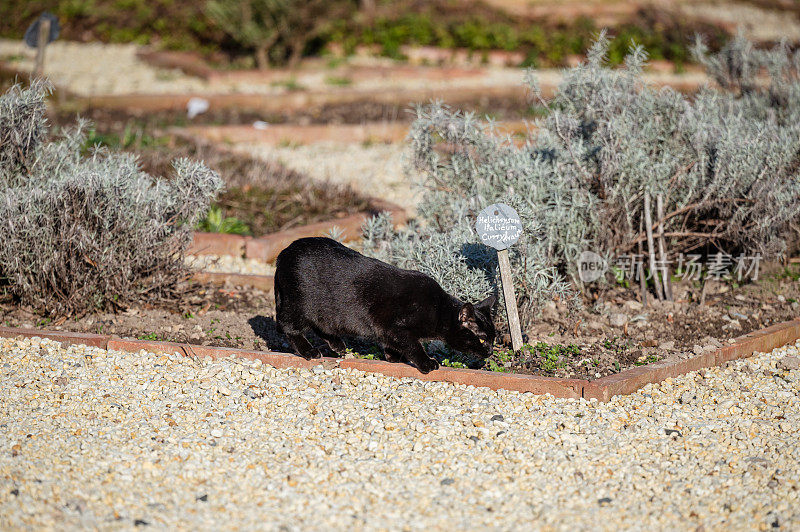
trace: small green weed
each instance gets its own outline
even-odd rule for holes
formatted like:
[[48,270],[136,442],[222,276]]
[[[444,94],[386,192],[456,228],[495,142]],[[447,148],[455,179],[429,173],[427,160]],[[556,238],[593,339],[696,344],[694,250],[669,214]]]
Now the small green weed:
[[237,218],[233,217],[224,217],[221,207],[215,206],[210,208],[206,218],[200,221],[198,225],[198,230],[204,232],[229,234],[248,235],[251,233],[250,228],[244,223]]
[[298,91],[306,88],[293,77],[286,80],[280,80],[274,81],[270,84],[274,87],[282,87],[291,92]]
[[382,355],[379,349],[375,346],[371,346],[366,353],[362,353],[346,346],[344,354],[346,355],[350,355],[356,358],[368,360],[382,360]]
[[352,84],[352,80],[346,77],[328,76],[325,80],[326,84],[333,86],[342,86],[340,87],[348,86]]
[[641,366],[656,362],[660,359],[657,355],[652,354],[645,357],[641,357],[636,362],[635,360],[634,365],[639,366]]
[[461,362],[453,360],[452,362],[449,358],[448,358],[441,360],[441,365],[444,366],[454,368],[467,368],[469,367],[465,364]]
[[493,372],[507,372],[510,370],[509,369],[499,365],[495,360],[490,360],[488,361],[489,365],[488,369]]

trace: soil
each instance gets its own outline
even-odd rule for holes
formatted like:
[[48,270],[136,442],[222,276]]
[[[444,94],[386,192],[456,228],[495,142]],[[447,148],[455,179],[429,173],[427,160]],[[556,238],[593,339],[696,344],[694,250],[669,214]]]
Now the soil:
[[[467,360],[445,350],[436,356],[458,367],[460,363],[474,368],[537,375],[593,379],[652,362],[687,357],[720,347],[738,336],[795,318],[800,314],[800,267],[792,265],[786,268],[764,266],[760,280],[741,286],[720,282],[707,282],[705,304],[698,304],[700,290],[699,286],[679,285],[675,287],[676,302],[652,302],[644,308],[633,291],[622,288],[611,289],[583,309],[570,312],[560,303],[549,304],[525,337],[528,347],[514,355],[504,343],[509,341],[501,333],[494,355],[484,362]],[[260,350],[289,351],[286,339],[278,332],[274,318],[273,295],[249,288],[200,286],[179,308],[171,309],[135,307],[118,314],[103,313],[59,321],[44,320],[33,312],[13,305],[0,305],[0,323],[6,326],[39,328],[108,334],[124,337]],[[381,358],[380,350],[367,343],[348,339],[348,347],[368,358]],[[312,342],[326,352],[325,342],[311,337]]]
[[[60,107],[53,107],[49,114],[50,121],[60,125],[74,123],[76,114],[93,122],[122,132],[128,123],[150,131],[174,127],[214,125],[249,125],[256,121],[262,121],[272,124],[294,123],[299,125],[320,124],[361,124],[365,122],[411,122],[414,116],[412,102],[402,105],[379,102],[366,98],[360,101],[312,105],[299,110],[290,108],[280,113],[271,113],[235,108],[213,108],[189,120],[184,110],[160,111],[145,112],[80,106],[68,101]],[[467,112],[471,111],[480,116],[488,114],[498,120],[516,120],[530,118],[533,109],[525,97],[497,97],[483,96],[472,101],[458,101],[457,108]],[[9,87],[14,78],[0,76]]]

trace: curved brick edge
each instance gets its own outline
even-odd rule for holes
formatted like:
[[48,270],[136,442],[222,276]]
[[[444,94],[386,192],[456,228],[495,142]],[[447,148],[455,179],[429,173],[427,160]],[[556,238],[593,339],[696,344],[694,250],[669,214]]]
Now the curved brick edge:
[[269,275],[242,274],[218,272],[198,272],[192,275],[192,280],[203,283],[209,283],[222,286],[227,285],[257,288],[265,292],[272,292],[274,289],[274,276]]
[[[407,122],[372,121],[359,124],[319,125],[274,124],[265,129],[257,129],[249,125],[206,125],[175,127],[170,128],[168,132],[181,138],[194,142],[200,141],[225,144],[248,143],[261,143],[269,145],[278,145],[288,139],[303,144],[312,144],[322,142],[351,143],[371,142],[398,143],[403,141],[408,137],[411,124]],[[535,124],[522,120],[497,121],[493,125],[500,135],[526,134],[535,128]]]
[[647,384],[654,383],[700,369],[751,356],[755,352],[767,352],[800,338],[800,318],[739,337],[732,345],[688,359],[633,368],[620,373],[592,381],[489,372],[480,370],[441,368],[425,375],[408,365],[375,360],[327,358],[307,360],[292,354],[193,345],[179,343],[122,339],[113,336],[32,329],[0,327],[0,337],[41,337],[72,344],[80,344],[130,352],[144,351],[216,358],[236,357],[252,360],[258,360],[277,368],[309,368],[321,364],[327,368],[355,369],[398,378],[413,378],[424,381],[436,381],[539,394],[550,394],[555,397],[596,399],[604,402],[616,395],[630,394]]
[[800,319],[785,322],[736,338],[734,343],[711,352],[695,356],[687,359],[670,362],[656,363],[630,369],[589,382],[584,388],[583,397],[607,401],[613,396],[630,394],[648,384],[655,383],[704,368],[717,366],[729,361],[749,357],[758,352],[769,352],[776,348],[795,341],[800,338]]
[[186,253],[189,255],[228,255],[238,257],[243,257],[245,253],[245,248],[247,240],[251,238],[239,235],[218,233],[208,233],[195,231],[192,235],[193,239]]
[[[432,100],[445,100],[449,105],[457,106],[488,98],[517,101],[523,103],[527,101],[527,91],[522,85],[513,84],[504,86],[440,87],[433,86],[413,89],[345,89],[333,91],[300,91],[271,95],[247,93],[221,93],[139,94],[103,94],[75,97],[74,102],[82,108],[101,109],[121,109],[131,112],[151,112],[177,110],[184,111],[190,99],[198,97],[207,100],[213,109],[232,109],[280,113],[317,108],[327,105],[355,105],[366,103],[408,107],[410,102],[424,102]],[[695,92],[703,85],[696,79],[674,79],[670,77],[656,77],[644,80],[654,87],[670,87],[680,92],[690,94]],[[556,84],[542,84],[542,94],[544,98],[551,98],[555,92]]]
[[302,125],[290,124],[274,124],[265,129],[257,129],[247,124],[176,127],[170,128],[169,132],[182,138],[197,141],[198,138],[204,141],[229,144],[244,143],[262,143],[270,145],[277,145],[289,139],[294,142],[302,144],[310,144],[322,142],[351,143],[373,142],[396,143],[403,141],[408,136],[410,124],[406,122],[375,121],[358,124],[339,124],[335,125],[321,124]]
[[404,209],[391,203],[380,200],[371,200],[372,210],[355,214],[341,218],[323,221],[273,233],[258,238],[227,234],[194,232],[192,243],[186,253],[192,255],[229,255],[254,259],[269,263],[275,260],[280,252],[292,242],[300,237],[323,236],[335,227],[342,231],[342,240],[348,242],[360,238],[362,224],[371,217],[383,211],[390,213],[396,228],[406,223],[408,216]]
[[[133,112],[150,112],[176,110],[184,111],[190,98],[199,97],[209,101],[211,109],[233,109],[281,113],[331,105],[357,104],[366,102],[407,107],[410,102],[428,101],[434,99],[444,99],[454,106],[484,98],[512,99],[526,102],[526,92],[523,86],[510,85],[485,87],[453,87],[449,88],[431,87],[412,89],[345,89],[333,91],[299,91],[270,95],[249,93],[231,93],[131,94],[109,95],[101,94],[76,98],[76,104],[90,108],[105,109],[123,109]],[[548,85],[543,88],[544,97],[551,96],[554,88]]]
[[137,52],[137,58],[154,66],[162,68],[178,69],[186,74],[198,77],[205,80],[210,80],[218,74],[202,57],[199,53],[188,51],[176,51],[145,49]]

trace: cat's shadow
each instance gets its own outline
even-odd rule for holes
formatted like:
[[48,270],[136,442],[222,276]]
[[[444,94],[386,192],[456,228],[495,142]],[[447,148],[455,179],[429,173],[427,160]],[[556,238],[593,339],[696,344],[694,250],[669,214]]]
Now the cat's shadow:
[[[270,351],[294,353],[285,335],[281,332],[275,318],[258,315],[248,319],[248,323],[256,336],[264,341]],[[382,357],[382,350],[373,342],[358,338],[347,337],[342,339],[346,346],[357,352],[372,353]],[[325,341],[320,338],[310,331],[305,336],[314,347],[322,351],[325,356],[342,357],[346,353],[338,353],[331,350]]]
[[464,258],[468,266],[481,270],[485,278],[491,287],[494,294],[498,296],[498,289],[496,276],[497,260],[497,256],[496,251],[492,248],[483,244],[477,243],[466,243],[461,246],[459,252]]
[[258,315],[248,319],[248,323],[251,327],[254,334],[265,342],[269,350],[280,352],[292,352],[288,340],[279,329],[277,323],[274,318]]

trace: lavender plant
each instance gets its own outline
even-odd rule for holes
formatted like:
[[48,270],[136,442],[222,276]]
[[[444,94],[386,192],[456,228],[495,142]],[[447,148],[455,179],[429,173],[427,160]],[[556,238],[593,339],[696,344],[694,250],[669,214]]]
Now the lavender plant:
[[0,98],[0,130],[4,140],[0,159],[0,278],[5,278],[8,291],[22,302],[50,315],[82,313],[94,309],[119,308],[135,301],[153,302],[174,297],[178,292],[178,282],[187,276],[184,253],[191,239],[191,229],[204,214],[223,184],[219,176],[202,164],[183,159],[175,161],[172,179],[154,178],[141,170],[134,155],[94,149],[84,156],[86,122],[81,122],[55,141],[45,142],[47,130],[44,114],[47,83],[35,82],[28,90],[16,86]]
[[489,204],[502,201],[515,206],[525,225],[525,238],[510,250],[523,323],[529,323],[543,299],[569,297],[579,286],[574,262],[581,250],[593,250],[609,258],[632,251],[646,239],[644,207],[652,197],[664,202],[664,216],[653,218],[652,228],[661,228],[672,252],[708,247],[727,252],[760,253],[768,258],[785,254],[795,241],[792,225],[800,213],[800,141],[798,56],[782,44],[770,51],[757,51],[740,38],[732,41],[717,56],[709,56],[700,44],[695,52],[723,89],[705,88],[691,99],[670,88],[656,88],[643,83],[641,73],[646,58],[643,48],[633,45],[622,69],[608,68],[606,61],[609,41],[603,32],[588,52],[586,62],[566,71],[552,101],[543,100],[534,77],[527,78],[531,96],[547,109],[544,117],[531,124],[529,136],[521,147],[469,113],[462,113],[439,104],[418,107],[410,135],[414,166],[424,177],[418,224],[395,232],[382,216],[371,221],[364,228],[367,251],[387,261],[428,272],[448,290],[473,301],[498,288],[495,253],[480,243],[472,228],[478,212]]

